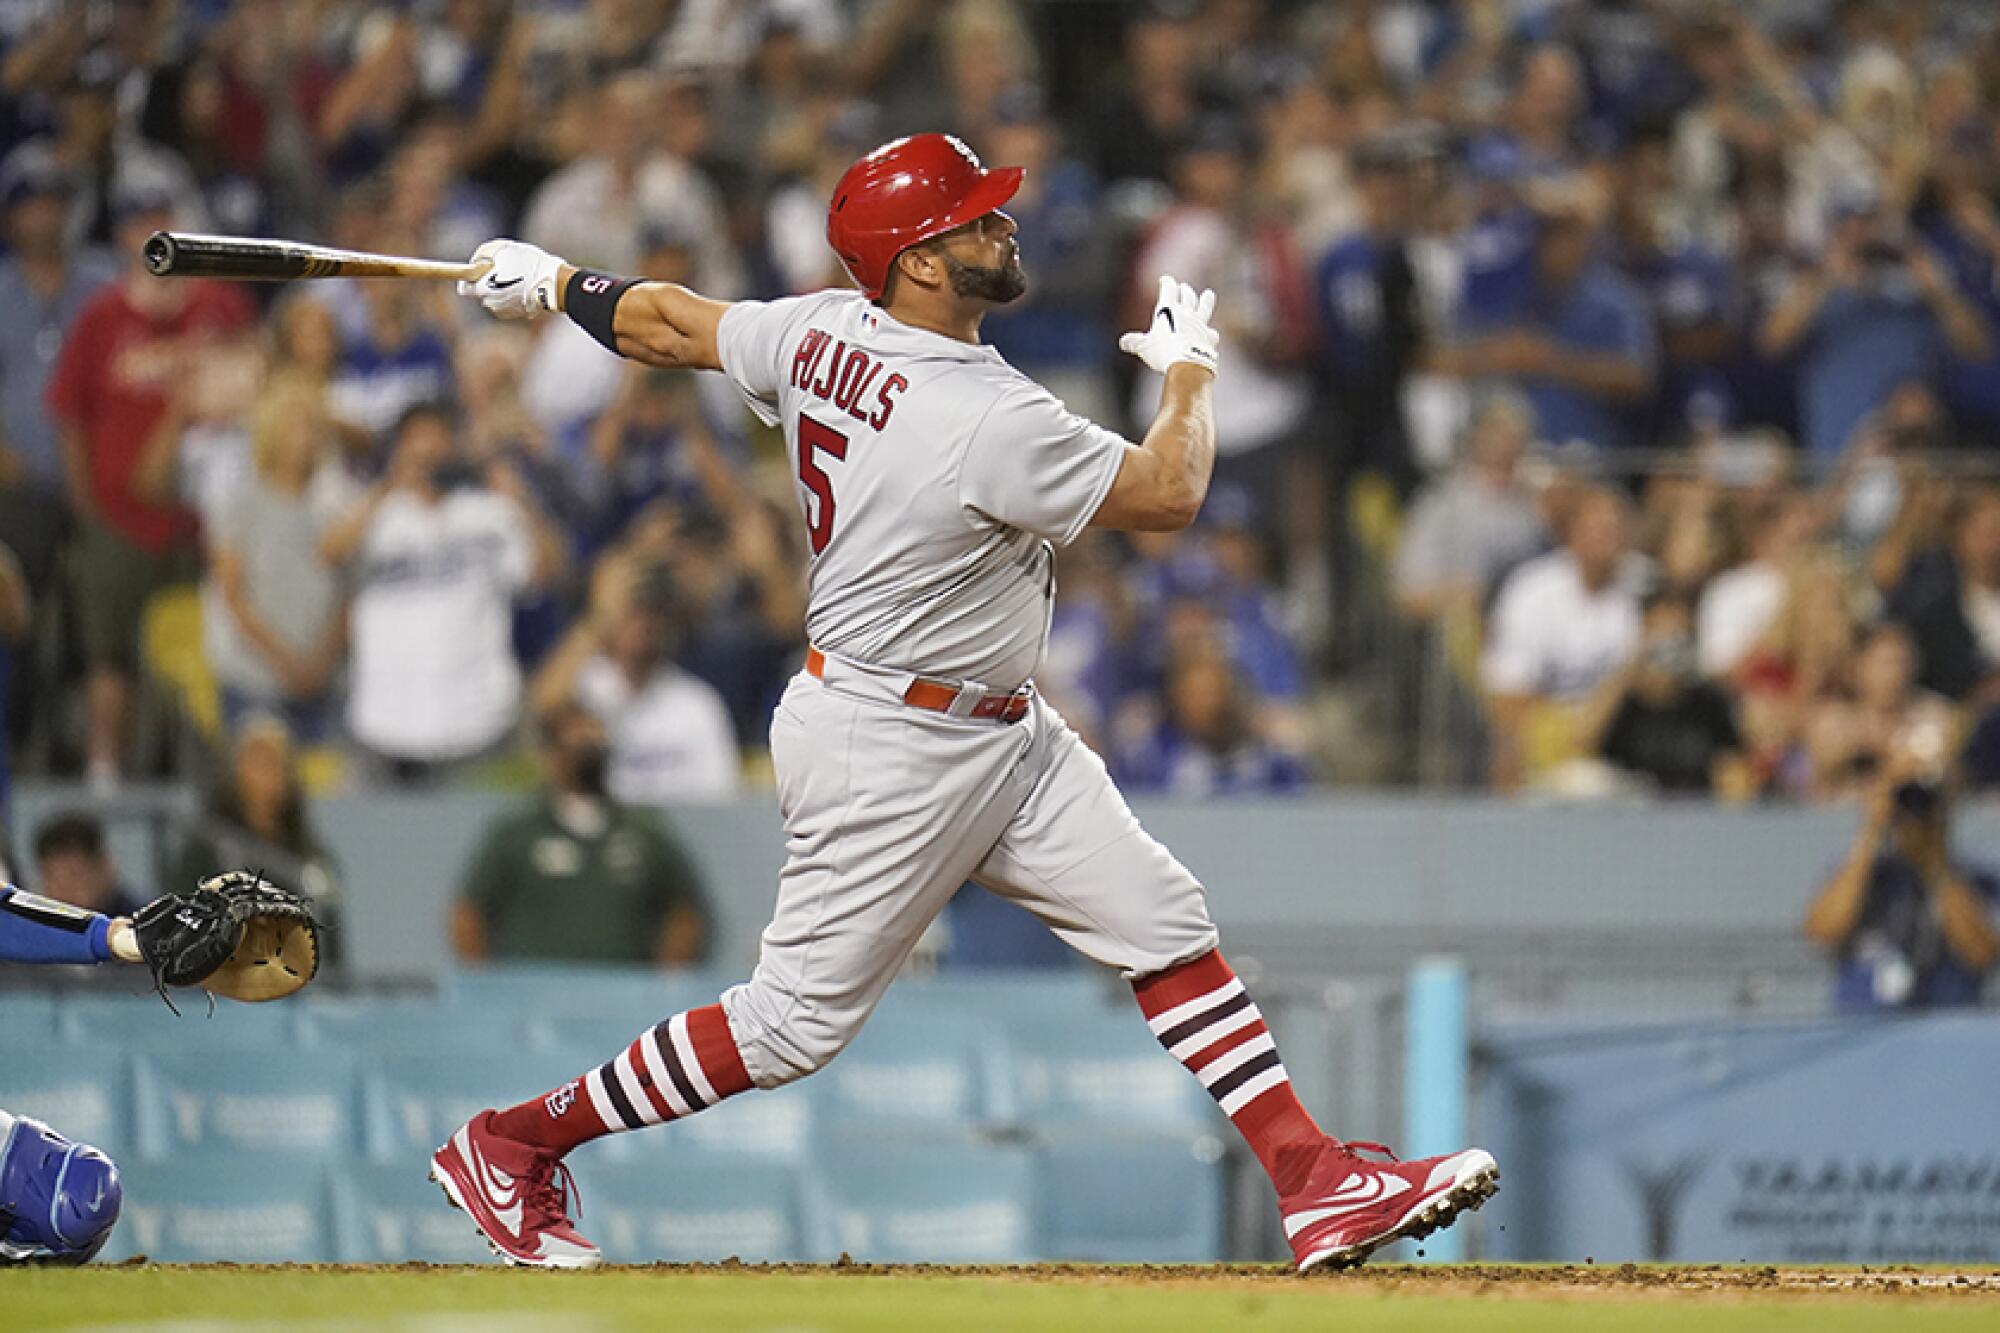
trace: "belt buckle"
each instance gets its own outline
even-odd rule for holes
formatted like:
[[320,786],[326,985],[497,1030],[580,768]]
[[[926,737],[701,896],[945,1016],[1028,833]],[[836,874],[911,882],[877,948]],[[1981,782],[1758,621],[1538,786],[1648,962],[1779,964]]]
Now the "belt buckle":
[[975,711],[990,693],[984,683],[965,681],[955,682],[935,681],[939,685],[956,691],[951,704],[946,710],[947,715],[957,718],[966,719],[975,717]]

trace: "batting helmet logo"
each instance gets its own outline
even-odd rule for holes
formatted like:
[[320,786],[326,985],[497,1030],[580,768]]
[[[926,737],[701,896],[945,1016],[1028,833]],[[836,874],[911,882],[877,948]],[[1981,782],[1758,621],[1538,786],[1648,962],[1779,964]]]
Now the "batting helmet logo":
[[971,149],[952,135],[928,133],[895,140],[862,157],[841,176],[829,206],[827,239],[858,286],[872,300],[880,297],[894,259],[902,250],[999,209],[1015,194],[1025,173],[1021,167],[984,169]]

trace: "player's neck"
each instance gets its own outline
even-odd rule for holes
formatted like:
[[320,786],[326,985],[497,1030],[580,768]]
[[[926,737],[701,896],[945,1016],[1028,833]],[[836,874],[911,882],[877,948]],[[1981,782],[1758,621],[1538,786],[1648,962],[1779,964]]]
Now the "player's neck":
[[980,324],[987,309],[982,305],[962,305],[956,302],[934,307],[928,302],[898,300],[885,308],[885,314],[900,323],[969,344],[978,344]]

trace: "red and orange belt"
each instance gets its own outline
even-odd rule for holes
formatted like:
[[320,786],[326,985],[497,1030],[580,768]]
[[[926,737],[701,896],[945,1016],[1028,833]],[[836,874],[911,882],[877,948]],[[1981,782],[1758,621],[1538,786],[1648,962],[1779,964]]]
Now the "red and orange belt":
[[[959,714],[955,709],[964,691],[962,687],[949,682],[918,676],[910,682],[903,695],[905,705],[935,712],[979,719],[996,719],[1006,723],[1018,722],[1027,713],[1033,694],[1032,686],[1026,685],[1009,694],[987,696],[974,705],[968,713]],[[808,646],[805,663],[806,671],[817,679],[825,680],[826,657],[818,648]]]

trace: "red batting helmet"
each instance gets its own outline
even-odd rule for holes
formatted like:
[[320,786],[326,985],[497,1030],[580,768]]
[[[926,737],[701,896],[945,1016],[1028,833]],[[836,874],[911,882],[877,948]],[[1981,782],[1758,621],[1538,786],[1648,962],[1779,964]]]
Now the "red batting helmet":
[[851,276],[870,299],[879,298],[896,255],[910,246],[974,220],[1001,207],[1016,193],[1025,172],[1019,166],[986,170],[962,140],[940,133],[927,133],[894,140],[863,156],[845,172],[832,193],[827,226],[828,241]]

